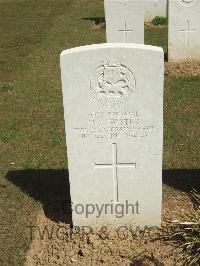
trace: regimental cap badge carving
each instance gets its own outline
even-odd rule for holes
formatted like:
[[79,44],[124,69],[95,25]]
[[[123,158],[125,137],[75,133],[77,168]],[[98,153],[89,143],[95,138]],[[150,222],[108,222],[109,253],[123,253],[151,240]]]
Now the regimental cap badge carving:
[[185,3],[189,3],[193,2],[193,0],[180,0]]
[[116,60],[105,60],[94,72],[91,78],[90,87],[90,91],[94,98],[101,104],[110,107],[120,106],[126,102],[135,90],[136,84],[135,78],[133,73],[128,67],[121,63]]
[[185,6],[185,7],[189,7],[192,6],[195,1],[196,0],[180,0],[181,4]]

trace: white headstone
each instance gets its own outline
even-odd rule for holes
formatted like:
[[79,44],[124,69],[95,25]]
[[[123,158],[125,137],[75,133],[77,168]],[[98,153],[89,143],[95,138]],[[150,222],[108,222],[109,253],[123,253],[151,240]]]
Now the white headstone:
[[167,16],[167,0],[141,0],[144,1],[144,18],[145,22],[149,22],[153,20],[156,16],[165,17]]
[[73,203],[72,219],[75,226],[91,225],[96,226],[111,224],[115,226],[124,225],[141,226],[160,225],[161,219],[162,156],[163,126],[163,82],[164,62],[163,50],[159,47],[131,44],[99,44],[66,50],[61,53],[61,67],[66,137],[71,198]]
[[106,23],[106,30],[107,42],[112,43],[137,43],[144,44],[144,14],[143,1],[137,0],[104,0],[105,15]]
[[169,0],[169,24],[168,51],[168,55],[169,61],[173,61],[196,60],[200,60],[200,0]]

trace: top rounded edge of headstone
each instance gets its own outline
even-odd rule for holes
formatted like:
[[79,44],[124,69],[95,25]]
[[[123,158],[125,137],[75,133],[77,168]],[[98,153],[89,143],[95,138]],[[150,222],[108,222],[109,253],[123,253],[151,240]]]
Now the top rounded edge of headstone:
[[68,54],[82,52],[89,50],[101,49],[110,48],[132,48],[146,50],[158,52],[164,53],[162,48],[161,47],[148,45],[132,43],[103,43],[99,44],[96,44],[81,46],[64,50],[62,51],[60,55],[61,57]]

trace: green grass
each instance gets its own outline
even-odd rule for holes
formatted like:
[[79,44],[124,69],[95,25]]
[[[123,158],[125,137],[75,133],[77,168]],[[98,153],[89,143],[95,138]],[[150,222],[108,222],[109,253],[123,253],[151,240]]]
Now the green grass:
[[168,19],[164,17],[157,16],[152,20],[152,24],[157,26],[160,25],[167,25],[167,23]]
[[[1,66],[0,79],[0,146],[1,150],[0,157],[0,224],[0,265],[23,265],[25,257],[25,253],[30,243],[27,226],[34,224],[38,212],[46,201],[64,196],[63,179],[63,171],[51,172],[41,172],[35,169],[67,169],[63,113],[59,61],[59,54],[64,49],[81,45],[105,42],[105,28],[98,28],[94,26],[94,22],[86,18],[104,17],[102,0],[45,0],[41,1],[21,0],[10,1],[0,0],[1,20],[1,47],[0,62]],[[198,167],[198,130],[197,126],[198,118],[198,106],[200,77],[177,78],[173,77],[167,77],[165,85],[165,131],[164,154],[164,167],[177,167],[192,168]],[[167,51],[167,29],[146,28],[145,33],[145,43],[162,46]],[[17,170],[22,171],[17,175]],[[47,180],[50,175],[51,181]]]
[[169,77],[165,79],[164,116],[164,167],[175,168],[199,168],[199,150],[200,146],[199,131],[199,124],[200,120],[199,115],[200,89],[200,76],[192,76],[190,77]]
[[145,44],[149,45],[153,45],[162,47],[165,53],[167,53],[167,27],[159,28],[160,27],[155,27],[151,28],[145,27]]

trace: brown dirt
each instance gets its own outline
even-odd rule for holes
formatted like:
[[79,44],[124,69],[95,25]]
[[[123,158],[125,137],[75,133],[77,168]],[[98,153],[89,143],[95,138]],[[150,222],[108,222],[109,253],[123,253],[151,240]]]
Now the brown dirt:
[[145,27],[150,28],[167,28],[167,25],[154,25],[153,23],[149,22],[145,22],[144,26],[145,24]]
[[165,65],[165,74],[166,76],[170,75],[175,76],[199,76],[200,74],[200,62],[193,62],[187,61],[185,62],[178,63],[172,62],[166,62]]
[[[164,265],[168,266],[173,265],[184,265],[185,257],[182,249],[176,246],[173,241],[163,237],[172,233],[172,224],[168,221],[177,220],[186,221],[189,215],[193,210],[193,206],[190,199],[186,193],[174,196],[170,195],[163,197],[163,215],[162,230],[153,228],[143,231],[135,231],[132,227],[132,234],[131,228],[117,229],[108,228],[106,233],[98,229],[89,232],[89,228],[81,229],[73,229],[72,231],[66,223],[56,222],[49,219],[45,216],[44,212],[39,215],[38,222],[38,227],[35,231],[31,247],[28,253],[26,265],[30,266],[47,265],[134,265],[138,266],[153,265],[161,266]],[[47,230],[42,240],[39,230],[42,232],[45,228],[53,234],[48,237]],[[52,203],[49,210],[53,212],[51,217],[55,217],[55,205],[51,210]]]
[[98,23],[94,22],[94,29],[98,29],[105,28],[106,27],[106,23],[104,22],[100,22]]

